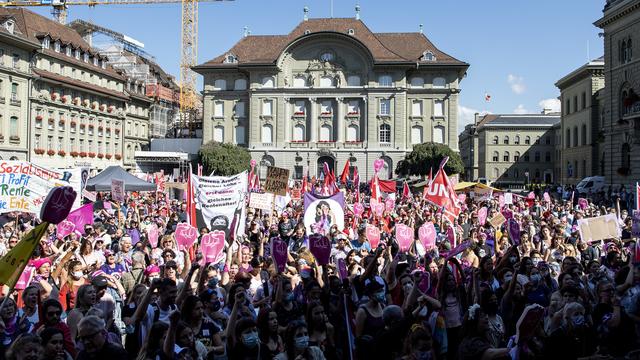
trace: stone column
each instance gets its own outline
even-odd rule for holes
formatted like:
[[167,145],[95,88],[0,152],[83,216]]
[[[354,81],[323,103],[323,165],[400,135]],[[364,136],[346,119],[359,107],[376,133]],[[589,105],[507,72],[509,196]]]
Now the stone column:
[[292,140],[291,133],[291,127],[290,108],[291,104],[290,102],[290,98],[286,97],[283,98],[284,104],[284,119],[283,123],[284,129],[284,137],[283,141],[285,144],[291,141]]
[[338,143],[343,143],[345,140],[345,123],[343,107],[344,107],[343,98],[339,96],[336,100],[336,110],[337,120],[336,122],[337,140]]
[[310,138],[310,142],[315,143],[317,142],[317,116],[318,118],[317,109],[317,99],[315,98],[309,98],[310,108],[310,121],[309,128]]

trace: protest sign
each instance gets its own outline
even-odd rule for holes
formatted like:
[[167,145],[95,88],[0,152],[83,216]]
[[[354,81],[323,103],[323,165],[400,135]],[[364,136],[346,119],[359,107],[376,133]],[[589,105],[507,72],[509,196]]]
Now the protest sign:
[[480,225],[483,226],[486,224],[487,217],[488,215],[488,211],[487,207],[483,207],[479,210],[478,211],[478,220]]
[[225,255],[224,251],[225,243],[225,233],[219,230],[215,230],[202,236],[201,241],[201,249],[203,257],[203,265],[208,263],[212,264],[216,264],[225,259]]
[[548,192],[544,192],[543,196],[543,200],[548,203],[552,202],[551,201],[551,200],[550,196]]
[[295,189],[291,189],[291,196],[292,200],[301,200],[301,193],[302,195],[301,189],[293,188]]
[[364,206],[360,203],[355,203],[353,206],[354,215],[357,217],[361,217],[364,211]]
[[310,251],[316,259],[318,264],[322,266],[328,264],[331,252],[331,241],[325,236],[318,234],[312,234],[309,238]]
[[112,199],[117,202],[124,202],[125,196],[125,192],[124,181],[119,179],[112,178],[111,181],[111,191]]
[[369,242],[372,249],[374,249],[378,247],[380,240],[380,230],[376,227],[370,224],[366,226],[366,237]]
[[489,220],[490,225],[496,229],[499,229],[501,225],[505,222],[506,222],[506,218],[501,213],[497,213],[494,217]]
[[282,196],[286,195],[288,184],[289,175],[289,171],[290,170],[271,166],[267,168],[267,173],[265,182],[263,184],[263,190],[266,192]]
[[511,218],[508,221],[507,231],[512,242],[517,245],[520,244],[520,225],[515,219]]
[[58,239],[62,239],[75,231],[75,225],[72,221],[64,220],[57,225],[57,228],[56,235]]
[[404,252],[408,251],[414,239],[414,229],[403,224],[397,224],[395,229],[396,233],[396,239],[400,249],[400,251]]
[[304,216],[303,221],[309,235],[315,233],[324,234],[328,234],[331,226],[336,225],[340,231],[344,228],[344,194],[339,192],[331,196],[325,197],[315,195],[308,192],[304,194]]
[[227,177],[221,176],[201,177],[192,175],[191,178],[195,191],[194,198],[196,206],[199,211],[206,226],[212,231],[219,230],[225,232],[225,237],[229,242],[237,234],[244,234],[246,221],[245,200],[247,193],[247,186],[248,177],[246,171],[239,174]]
[[578,204],[581,210],[584,210],[588,208],[588,200],[584,198],[579,198],[578,200]]
[[147,232],[149,243],[154,247],[152,248],[156,248],[158,244],[159,235],[159,231],[158,226],[154,223],[147,228]]
[[513,194],[508,192],[506,193],[504,193],[504,204],[506,205],[513,204]]
[[[633,211],[632,220],[632,236],[638,238],[640,238],[640,211],[636,210]],[[636,245],[636,248],[638,248],[638,245]],[[636,259],[639,260],[640,260],[640,259]]]
[[437,234],[434,224],[431,222],[427,222],[420,227],[418,232],[419,238],[422,244],[427,251],[435,247],[435,242]]
[[474,200],[479,202],[491,199],[491,198],[493,194],[493,189],[491,188],[480,188],[476,187],[473,192],[472,196]]
[[578,221],[578,228],[582,241],[590,242],[620,237],[621,235],[621,231],[616,214],[608,214],[606,215],[597,217],[580,219]]
[[91,192],[85,189],[83,190],[82,191],[82,196],[89,200],[89,201],[94,202],[97,200],[97,195],[95,192]]
[[284,273],[287,261],[287,244],[282,240],[278,237],[271,239],[271,253],[279,273]]
[[383,215],[385,208],[385,207],[384,203],[379,202],[373,198],[371,198],[370,202],[370,206],[371,210],[374,215],[379,217]]
[[0,259],[0,282],[11,289],[14,286],[22,275],[23,271],[36,247],[40,244],[40,240],[45,233],[49,225],[47,222],[43,222],[24,235],[17,245],[12,248],[5,256]]
[[198,237],[198,232],[196,228],[186,223],[179,223],[176,227],[175,234],[175,238],[178,245],[178,249],[181,251],[184,250],[189,250],[193,244],[194,244]]
[[264,193],[252,192],[250,195],[249,207],[251,208],[264,210],[270,213],[272,209],[274,201],[274,194],[270,193]]
[[386,211],[391,212],[394,210],[395,206],[395,199],[392,197],[390,196],[385,200],[384,204],[385,208]]

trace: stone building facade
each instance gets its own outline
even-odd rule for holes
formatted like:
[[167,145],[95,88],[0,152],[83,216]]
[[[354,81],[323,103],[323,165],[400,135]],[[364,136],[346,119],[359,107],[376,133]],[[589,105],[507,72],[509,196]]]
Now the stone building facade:
[[[459,142],[466,145],[461,151],[465,169],[465,176],[477,173],[477,178],[485,178],[489,183],[505,187],[517,187],[529,183],[554,183],[554,166],[555,134],[554,126],[560,122],[559,114],[490,114],[476,118],[475,124],[467,126],[460,135]],[[471,153],[471,145],[475,156],[465,155]]]
[[604,138],[603,155],[604,175],[608,183],[616,185],[625,185],[627,188],[640,179],[640,142],[640,54],[638,48],[640,41],[640,0],[608,0],[603,10],[603,17],[596,21],[595,25],[604,30],[604,75],[606,85],[602,92],[602,97],[604,102],[602,127]]
[[264,176],[267,165],[289,168],[294,178],[301,178],[307,169],[312,176],[318,174],[325,162],[332,168],[341,168],[349,158],[353,167],[358,167],[361,178],[371,178],[374,159],[382,158],[385,162],[384,178],[391,177],[398,163],[415,144],[431,141],[445,144],[458,151],[457,130],[457,112],[460,83],[469,65],[440,51],[421,33],[374,33],[358,18],[309,19],[305,18],[290,34],[271,36],[245,36],[227,52],[193,69],[204,76],[204,105],[203,140],[233,143],[246,146],[255,160],[260,164],[260,174]]
[[560,179],[561,183],[575,185],[583,178],[589,176],[600,175],[599,148],[602,141],[600,123],[599,125],[600,110],[597,98],[598,91],[604,87],[604,62],[602,57],[588,63],[573,71],[556,82],[556,87],[560,89],[561,113],[561,140],[562,147],[560,163],[561,172]]

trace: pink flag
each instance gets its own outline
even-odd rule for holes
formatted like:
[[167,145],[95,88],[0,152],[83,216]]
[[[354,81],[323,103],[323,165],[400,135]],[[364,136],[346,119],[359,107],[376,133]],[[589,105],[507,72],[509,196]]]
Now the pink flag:
[[427,222],[420,227],[418,232],[419,238],[422,244],[427,251],[435,247],[436,235],[436,231],[433,222]]
[[156,224],[152,224],[148,227],[147,232],[149,243],[153,246],[151,247],[156,248],[158,243],[159,234],[159,230],[157,225]]
[[93,216],[93,203],[89,203],[75,210],[68,215],[66,219],[67,221],[72,222],[75,226],[75,231],[83,236],[85,234],[84,227],[86,225],[93,225],[94,221]]
[[407,226],[403,224],[398,224],[395,229],[396,233],[396,239],[398,243],[401,252],[405,252],[408,251],[414,238],[414,233],[413,228]]
[[57,225],[57,231],[56,231],[58,239],[62,239],[70,234],[74,232],[75,228],[76,228],[74,223],[70,221],[66,220],[65,220],[58,224]]
[[201,243],[201,248],[203,256],[203,265],[209,263],[216,264],[223,260],[225,256],[224,252],[225,240],[225,236],[224,232],[219,230],[215,230],[202,236]]

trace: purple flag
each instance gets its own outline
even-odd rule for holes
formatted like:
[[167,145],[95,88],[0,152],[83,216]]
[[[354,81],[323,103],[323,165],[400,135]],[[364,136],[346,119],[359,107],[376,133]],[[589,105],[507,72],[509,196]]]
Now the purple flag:
[[68,215],[66,220],[72,222],[75,226],[75,231],[81,234],[81,235],[85,235],[84,226],[87,225],[93,225],[94,221],[93,216],[93,203],[89,203],[75,210]]

